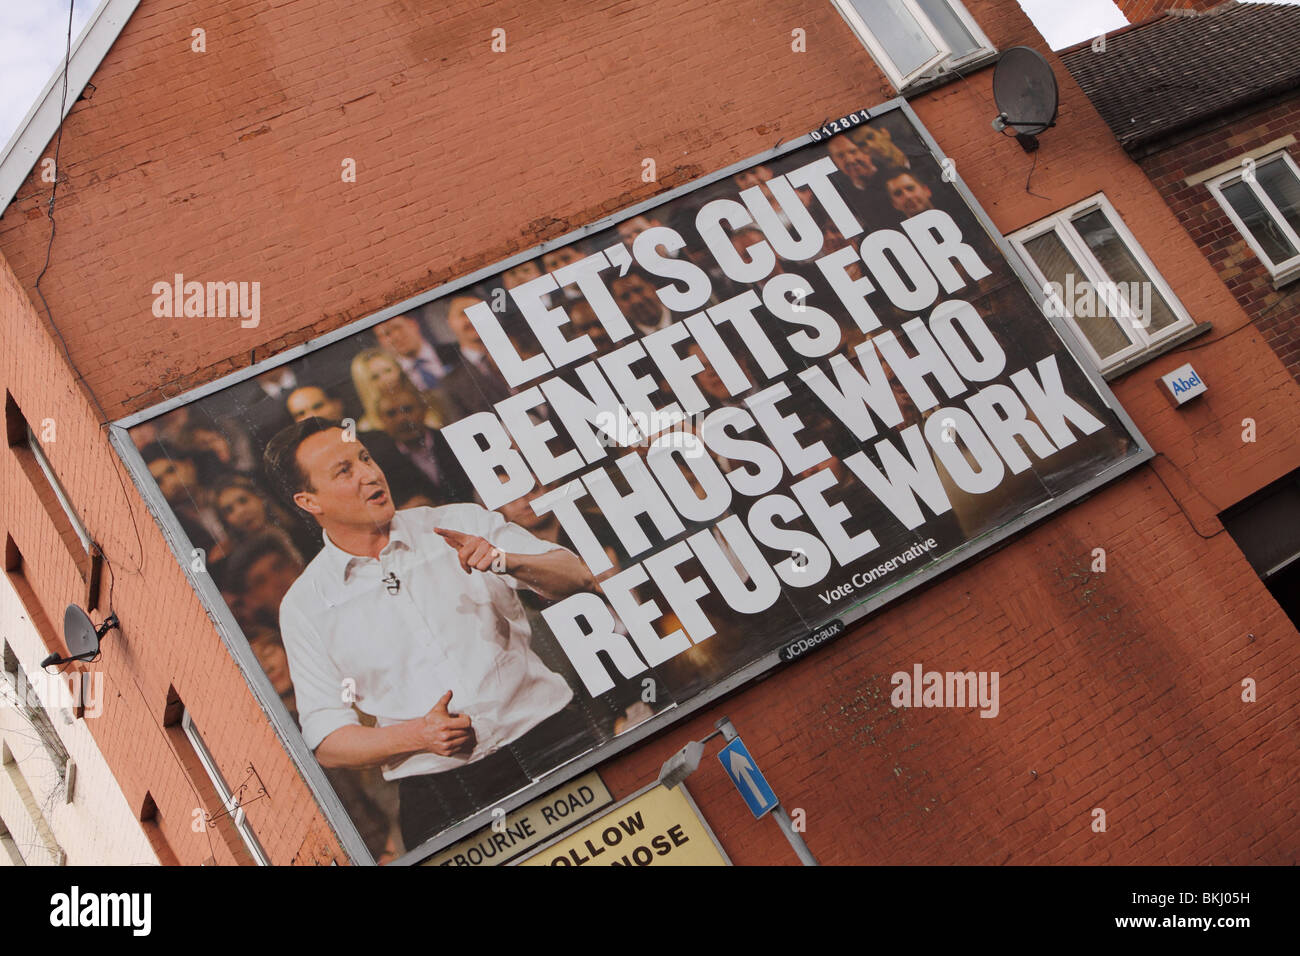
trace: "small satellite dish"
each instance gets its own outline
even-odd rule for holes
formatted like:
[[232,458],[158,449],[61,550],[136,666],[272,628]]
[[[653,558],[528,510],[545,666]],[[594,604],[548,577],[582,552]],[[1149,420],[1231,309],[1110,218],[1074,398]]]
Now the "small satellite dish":
[[1051,66],[1041,54],[1029,47],[1017,46],[1008,49],[1000,56],[993,75],[993,92],[999,115],[993,122],[994,129],[1001,131],[1009,126],[1027,152],[1039,148],[1036,136],[1055,125],[1059,103],[1058,87]]
[[119,626],[119,622],[115,614],[110,614],[100,626],[96,627],[86,612],[75,604],[69,604],[65,611],[64,622],[64,639],[69,652],[68,657],[64,658],[57,654],[51,654],[40,663],[42,667],[74,661],[90,661],[99,654],[101,640],[108,631]]

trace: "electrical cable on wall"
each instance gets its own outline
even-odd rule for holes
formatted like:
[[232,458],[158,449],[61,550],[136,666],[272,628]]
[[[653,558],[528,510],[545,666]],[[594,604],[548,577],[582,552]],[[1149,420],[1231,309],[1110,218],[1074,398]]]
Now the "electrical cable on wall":
[[[109,425],[109,419],[102,404],[72,358],[67,342],[53,316],[52,311],[41,288],[41,283],[50,266],[56,233],[55,205],[61,173],[60,158],[69,77],[73,20],[76,0],[69,0],[69,12],[65,43],[65,59],[62,78],[59,119],[55,137],[54,160],[55,175],[50,197],[47,204],[47,215],[50,225],[50,233],[44,262],[35,282],[34,289],[45,311],[49,323],[59,340],[66,359],[78,382],[90,397],[98,413],[98,424],[101,431]],[[114,471],[127,503],[127,512],[131,520],[137,543],[138,560],[132,573],[142,574],[143,543],[134,512],[130,505],[130,495],[115,461]],[[108,611],[112,613],[116,573],[106,551],[98,542],[92,540],[92,547],[103,559],[109,575]]]

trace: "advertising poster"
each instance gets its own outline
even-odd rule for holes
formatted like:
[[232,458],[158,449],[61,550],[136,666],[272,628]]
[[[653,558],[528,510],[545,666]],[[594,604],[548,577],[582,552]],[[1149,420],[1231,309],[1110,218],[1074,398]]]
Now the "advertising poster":
[[980,543],[1028,515],[1045,515],[1082,487],[1123,473],[1144,451],[1105,393],[1085,374],[904,109],[895,108],[703,184],[575,240],[134,425],[130,437],[184,535],[301,732],[297,748],[318,762],[375,858],[390,862],[522,790],[556,787],[565,767],[823,626],[985,546]]

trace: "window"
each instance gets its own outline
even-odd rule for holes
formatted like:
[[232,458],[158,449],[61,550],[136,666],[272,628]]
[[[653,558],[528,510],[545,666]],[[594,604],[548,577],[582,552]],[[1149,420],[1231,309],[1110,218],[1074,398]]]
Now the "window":
[[192,719],[187,708],[182,715],[181,724],[185,734],[217,792],[223,808],[229,815],[253,858],[260,865],[269,867],[270,861],[260,844],[246,818],[243,807],[238,804],[246,797],[244,784],[238,791],[232,793]]
[[161,866],[177,866],[181,865],[165,835],[159,820],[160,815],[155,801],[150,792],[146,791],[139,816],[142,829]]
[[1278,284],[1300,277],[1300,170],[1289,153],[1283,151],[1258,161],[1248,160],[1237,170],[1207,182],[1210,190]]
[[1193,321],[1140,248],[1104,195],[1098,195],[1013,234],[1010,239],[1047,295],[1045,307],[1066,320],[1101,371],[1109,371],[1192,327]]
[[2,817],[0,817],[0,850],[4,850],[0,859],[7,859],[10,866],[25,866],[26,864],[16,842],[13,838],[9,829]]
[[938,75],[987,53],[993,52],[993,47],[958,0],[833,0],[835,6],[899,90],[917,81]]
[[1219,515],[1222,524],[1269,591],[1294,624],[1300,625],[1300,470],[1296,470]]
[[[19,854],[27,864],[62,866],[66,865],[67,857],[44,814],[45,802],[39,799],[28,783],[7,740],[0,740],[0,764],[23,812],[20,822],[22,829],[16,834],[11,833],[10,837],[17,846],[27,852]],[[7,822],[3,829],[10,829]]]
[[[20,464],[41,497],[51,517],[62,533],[69,529],[80,543],[83,557],[92,553],[92,542],[89,534],[58,479],[36,433],[23,415],[12,395],[7,393],[5,415],[8,444],[19,457]],[[43,428],[48,427],[52,438],[54,423],[48,419],[43,424]],[[48,499],[51,491],[58,504],[58,511]],[[69,549],[77,547],[69,538]],[[42,479],[48,490],[40,488]]]
[[27,428],[27,446],[32,452],[46,479],[52,488],[63,511],[67,517],[83,547],[88,553],[91,549],[91,539],[79,516],[73,508],[29,424]]
[[31,685],[15,654],[7,642],[3,642],[3,682],[0,699],[13,708],[26,720],[35,738],[44,750],[59,780],[65,783],[70,764],[69,755],[35,689]]

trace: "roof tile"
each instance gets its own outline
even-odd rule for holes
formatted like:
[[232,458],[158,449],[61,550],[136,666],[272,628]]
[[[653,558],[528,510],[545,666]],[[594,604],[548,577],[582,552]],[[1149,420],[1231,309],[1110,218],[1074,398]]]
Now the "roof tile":
[[1175,12],[1107,38],[1104,52],[1096,52],[1087,44],[1061,54],[1064,64],[1126,149],[1133,149],[1232,108],[1300,85],[1300,6],[1231,3],[1203,13]]

